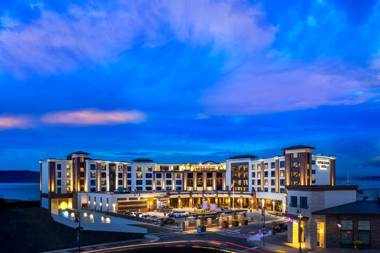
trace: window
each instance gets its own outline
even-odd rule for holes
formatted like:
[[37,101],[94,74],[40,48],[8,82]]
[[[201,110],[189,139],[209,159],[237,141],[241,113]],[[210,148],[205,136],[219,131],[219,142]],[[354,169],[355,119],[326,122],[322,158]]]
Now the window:
[[267,168],[268,170],[268,163],[266,163],[264,165],[266,170]]
[[57,175],[58,178],[61,178],[61,172],[58,172]]
[[285,171],[281,170],[280,173],[280,177],[285,177]]
[[314,160],[312,160],[312,165],[315,165],[316,163],[316,161]]
[[127,180],[127,184],[130,185],[132,184],[132,181],[131,180]]
[[252,164],[252,170],[255,170],[256,168],[256,164]]
[[96,169],[95,164],[91,164],[90,166],[90,170],[95,170]]
[[132,176],[131,172],[130,174],[129,172],[127,175],[127,178],[131,178]]
[[147,172],[151,172],[152,171],[152,167],[147,167],[146,170]]
[[106,172],[102,172],[101,175],[101,177],[105,178],[106,176]]
[[166,176],[166,178],[172,178],[172,175],[169,173],[167,173]]
[[271,168],[274,169],[275,167],[275,162],[271,162]]
[[266,186],[264,189],[264,192],[268,192],[268,188]]
[[142,180],[136,180],[136,185],[142,185]]
[[300,197],[300,208],[305,209],[307,209],[308,208],[307,197]]
[[290,207],[292,207],[296,208],[298,205],[297,200],[297,196],[291,196],[290,199]]
[[252,185],[255,185],[256,181],[257,180],[252,180]]
[[285,166],[285,161],[280,161],[280,168],[284,168]]
[[121,173],[119,173],[118,176],[118,178],[123,178],[123,174]]
[[271,192],[274,193],[275,192],[275,188],[271,188]]
[[147,178],[152,178],[152,173],[148,173],[144,176]]
[[169,186],[170,186],[172,181],[170,180],[166,180],[166,185]]
[[252,172],[252,177],[255,178],[255,172]]
[[157,186],[156,189],[157,191],[161,191],[163,189],[159,186]]
[[142,178],[143,176],[142,172],[136,172],[136,178]]
[[136,187],[137,192],[138,191],[142,191],[142,187],[141,186],[137,186],[139,187]]
[[271,185],[274,186],[275,184],[275,180],[273,179],[271,179]]
[[145,184],[146,182],[146,185],[152,185],[152,180],[146,180]]
[[271,171],[271,177],[275,177],[275,171]]
[[280,193],[285,193],[285,189],[284,188],[280,188]]
[[127,169],[128,172],[131,172],[132,171],[132,167],[130,166],[128,166]]
[[118,183],[119,187],[123,185],[123,181],[121,180],[119,180]]
[[268,171],[265,171],[264,173],[264,177],[268,177]]
[[362,241],[364,245],[370,245],[371,240],[370,235],[370,221],[366,220],[362,220],[358,221],[358,240]]
[[62,167],[61,164],[57,164],[57,170],[61,170]]
[[161,181],[160,180],[156,180],[156,185],[161,185]]
[[353,233],[352,228],[353,230],[353,224],[352,220],[342,220],[341,223],[340,241],[340,243],[343,245],[352,245],[353,239]]
[[313,169],[312,172],[312,174],[316,174],[316,170]]
[[90,183],[91,186],[94,186],[96,184],[96,180],[91,180]]
[[180,180],[176,180],[176,185],[181,185],[182,183],[182,181]]
[[151,191],[152,189],[152,187],[150,186],[145,187],[146,189],[146,191]]
[[61,185],[61,180],[57,180],[57,185]]
[[280,179],[280,185],[283,186],[285,185],[285,180],[284,179]]
[[161,173],[157,173],[156,176],[156,178],[162,178],[162,174]]

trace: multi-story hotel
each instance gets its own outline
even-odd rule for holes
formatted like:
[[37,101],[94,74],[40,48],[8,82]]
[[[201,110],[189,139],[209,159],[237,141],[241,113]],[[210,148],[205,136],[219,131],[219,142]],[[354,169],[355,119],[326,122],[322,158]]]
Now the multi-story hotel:
[[87,152],[74,152],[68,155],[66,159],[49,159],[40,161],[41,179],[41,206],[56,212],[60,209],[85,207],[101,211],[122,212],[129,210],[150,210],[164,206],[168,206],[176,208],[186,207],[213,208],[221,207],[238,208],[260,208],[264,206],[268,210],[286,212],[286,186],[301,185],[335,185],[335,156],[312,155],[314,147],[300,145],[285,148],[282,155],[268,158],[261,158],[251,155],[232,156],[222,163],[210,161],[197,164],[160,164],[148,159],[136,159],[130,162],[122,162],[91,159]]

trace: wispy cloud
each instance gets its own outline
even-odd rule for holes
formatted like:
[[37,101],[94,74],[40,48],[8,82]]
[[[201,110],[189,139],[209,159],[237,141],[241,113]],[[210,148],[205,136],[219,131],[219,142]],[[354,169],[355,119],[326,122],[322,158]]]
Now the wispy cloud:
[[80,126],[99,125],[110,125],[130,123],[138,123],[142,122],[145,118],[145,114],[141,112],[137,111],[104,111],[92,109],[87,110],[71,111],[55,112],[46,114],[42,118],[42,122],[48,124],[56,124]]
[[236,72],[218,86],[212,88],[206,92],[202,100],[208,112],[216,114],[246,114],[257,114],[315,108],[324,105],[349,105],[363,103],[374,97],[380,95],[373,92],[373,88],[378,87],[377,81],[371,75],[360,73],[354,73],[351,71],[345,74],[339,71],[334,72],[327,68],[329,66],[296,66],[284,68],[274,65],[271,69],[263,70],[256,66],[252,65],[248,65]]
[[28,71],[38,73],[47,74],[73,70],[83,65],[90,64],[101,64],[118,57],[122,52],[136,45],[145,46],[155,46],[170,40],[200,44],[212,44],[217,48],[223,48],[244,47],[248,50],[253,51],[268,46],[273,40],[275,31],[273,27],[261,25],[261,19],[263,15],[259,9],[240,2],[207,0],[201,1],[183,1],[170,0],[166,1],[135,1],[97,6],[73,6],[65,13],[58,13],[41,6],[41,16],[30,23],[22,24],[17,20],[7,16],[6,23],[18,25],[6,26],[0,33],[0,64],[6,67],[9,71],[21,75]]
[[23,128],[27,128],[31,126],[31,119],[27,117],[23,116],[0,116],[0,130],[11,129]]

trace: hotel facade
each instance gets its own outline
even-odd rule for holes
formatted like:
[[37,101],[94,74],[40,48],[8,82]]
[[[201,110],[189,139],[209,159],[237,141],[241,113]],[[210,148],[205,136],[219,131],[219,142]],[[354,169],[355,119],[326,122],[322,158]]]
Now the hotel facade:
[[285,213],[287,208],[287,186],[335,185],[335,157],[313,154],[314,147],[299,145],[283,148],[283,155],[266,158],[261,158],[251,155],[243,155],[230,157],[224,163],[218,163],[211,161],[195,164],[161,164],[148,159],[136,159],[130,162],[110,161],[91,159],[88,153],[79,151],[69,154],[66,159],[56,159],[52,158],[40,161],[40,174],[41,206],[55,212],[61,209],[76,209],[87,208],[95,210],[121,213],[133,210],[147,211],[166,206],[174,208],[196,207],[201,208],[215,208],[219,207],[238,208],[264,208],[269,211]]

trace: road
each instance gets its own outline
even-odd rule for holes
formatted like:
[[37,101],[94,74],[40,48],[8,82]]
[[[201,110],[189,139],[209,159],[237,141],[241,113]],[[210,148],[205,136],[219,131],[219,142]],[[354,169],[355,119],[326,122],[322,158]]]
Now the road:
[[[142,239],[113,243],[101,244],[82,247],[80,252],[93,253],[127,252],[132,249],[136,249],[154,247],[191,247],[195,249],[198,248],[221,249],[226,252],[255,252],[262,253],[269,252],[252,245],[249,245],[243,235],[236,231],[228,230],[223,230],[219,231],[215,231],[202,233],[195,233],[173,232],[169,233],[165,232],[149,234],[146,238]],[[71,253],[78,252],[76,247],[71,249],[65,249],[51,252],[57,253],[60,252]]]
[[[269,252],[248,243],[246,239],[247,233],[259,230],[262,226],[262,222],[255,222],[247,226],[230,229],[211,229],[207,232],[201,233],[176,231],[164,227],[148,226],[149,234],[143,239],[112,243],[93,245],[82,247],[81,252],[92,253],[98,253],[102,252],[106,253],[113,252],[127,252],[128,250],[155,247],[193,247],[195,252],[197,247],[198,248],[221,249],[226,252],[255,252],[262,253]],[[62,252],[71,253],[78,252],[76,248],[54,251],[54,253]],[[275,217],[272,217],[268,220],[273,221],[279,218]]]

